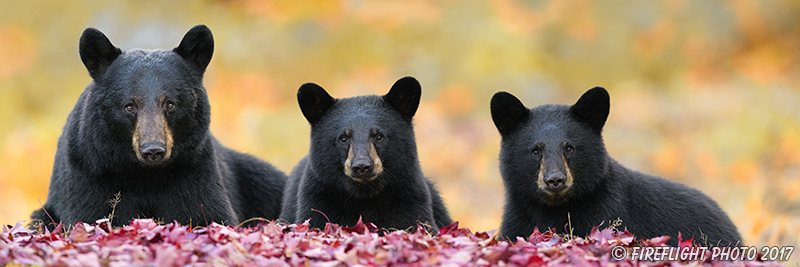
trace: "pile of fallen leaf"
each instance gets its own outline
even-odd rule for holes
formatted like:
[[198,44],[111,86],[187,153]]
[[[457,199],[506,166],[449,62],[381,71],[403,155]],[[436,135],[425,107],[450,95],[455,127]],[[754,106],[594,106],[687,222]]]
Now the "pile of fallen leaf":
[[594,228],[588,237],[567,237],[536,230],[527,241],[521,238],[514,241],[497,241],[491,232],[472,232],[468,229],[458,228],[456,223],[443,228],[434,236],[421,227],[412,233],[400,230],[381,234],[376,225],[359,222],[355,227],[344,227],[330,223],[323,229],[311,229],[308,222],[288,225],[271,222],[264,222],[252,227],[226,226],[214,223],[207,227],[193,228],[175,223],[160,225],[149,219],[136,219],[128,226],[112,228],[107,220],[101,220],[94,224],[78,223],[68,231],[59,226],[53,232],[35,233],[18,223],[14,226],[4,226],[0,235],[0,265],[76,266],[168,266],[200,263],[223,266],[268,266],[413,265],[417,266],[452,265],[502,266],[507,265],[561,265],[594,266],[614,264],[621,266],[633,266],[642,263],[653,266],[683,265],[743,266],[781,265],[776,262],[640,262],[628,260],[616,261],[611,258],[610,251],[613,246],[663,246],[669,237],[654,238],[649,240],[635,240],[631,233],[610,228],[601,230]]

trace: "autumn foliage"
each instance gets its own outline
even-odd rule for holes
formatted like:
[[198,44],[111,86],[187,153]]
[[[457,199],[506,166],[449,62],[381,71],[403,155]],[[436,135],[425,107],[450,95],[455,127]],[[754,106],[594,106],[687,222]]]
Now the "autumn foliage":
[[309,128],[296,103],[297,88],[306,81],[324,84],[338,97],[385,93],[392,81],[407,75],[419,78],[424,92],[414,123],[422,172],[435,181],[453,218],[472,229],[486,231],[499,228],[503,202],[503,188],[497,166],[500,137],[489,118],[489,100],[495,91],[510,91],[532,106],[554,103],[569,104],[584,90],[599,85],[612,91],[611,113],[603,134],[609,154],[627,167],[687,184],[708,194],[731,217],[748,246],[800,246],[800,48],[800,1],[593,1],[575,0],[531,1],[509,0],[485,1],[303,1],[204,1],[89,1],[79,4],[69,1],[6,1],[0,11],[0,224],[10,224],[25,219],[45,202],[57,141],[68,114],[90,79],[78,56],[78,37],[87,26],[101,29],[121,48],[173,48],[187,28],[202,23],[211,27],[216,39],[215,53],[204,80],[212,107],[211,131],[223,144],[267,160],[286,173],[308,152]]
[[[220,266],[374,266],[398,265],[421,266],[604,266],[612,264],[619,266],[681,266],[685,265],[696,266],[782,266],[775,262],[707,261],[695,262],[644,262],[628,259],[618,261],[611,257],[610,250],[617,245],[629,248],[636,246],[662,246],[670,237],[659,237],[648,240],[636,240],[633,234],[613,228],[600,229],[595,227],[587,237],[571,237],[535,230],[527,241],[521,238],[508,241],[495,239],[494,232],[473,232],[465,228],[458,228],[457,222],[442,228],[434,236],[421,227],[411,232],[400,230],[388,232],[360,219],[353,228],[328,223],[324,229],[309,229],[309,222],[288,225],[265,221],[254,227],[227,226],[214,223],[207,227],[194,228],[173,223],[161,225],[150,219],[137,219],[127,226],[112,229],[106,218],[94,224],[79,223],[66,232],[60,225],[54,232],[35,233],[19,225],[4,227],[0,239],[0,265],[117,266],[181,266],[198,263]],[[692,245],[690,240],[681,245]]]

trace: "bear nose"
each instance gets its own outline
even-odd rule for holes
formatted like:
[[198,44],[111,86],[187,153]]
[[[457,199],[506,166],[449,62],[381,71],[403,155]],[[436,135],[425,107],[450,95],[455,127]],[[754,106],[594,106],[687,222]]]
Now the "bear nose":
[[152,163],[156,163],[162,160],[166,154],[166,150],[163,145],[155,144],[145,144],[141,152],[142,157],[147,161]]
[[351,166],[354,177],[355,178],[367,178],[371,176],[372,174],[373,167],[371,163],[365,160],[364,161],[360,161],[356,162]]
[[548,175],[548,177],[544,179],[545,184],[546,184],[551,188],[558,188],[563,185],[564,185],[565,179],[564,175],[560,173],[554,173],[556,174],[552,174]]

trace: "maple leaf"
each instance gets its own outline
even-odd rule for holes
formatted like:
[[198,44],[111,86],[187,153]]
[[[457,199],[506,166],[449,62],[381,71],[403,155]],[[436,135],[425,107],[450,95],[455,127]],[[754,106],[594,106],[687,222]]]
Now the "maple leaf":
[[342,227],[341,230],[346,233],[352,233],[367,234],[371,232],[376,232],[378,227],[371,223],[365,224],[363,223],[362,218],[360,215],[359,218],[355,226],[351,227]]
[[[441,228],[436,236],[429,235],[421,224],[411,233],[401,230],[378,234],[378,227],[361,219],[351,228],[329,223],[325,230],[311,229],[309,221],[299,224],[261,223],[252,227],[234,227],[213,223],[206,227],[192,229],[174,222],[166,225],[160,225],[151,220],[137,219],[127,226],[112,228],[106,220],[100,220],[93,224],[77,223],[67,236],[54,232],[36,233],[21,226],[4,226],[0,238],[0,265],[27,265],[92,266],[118,265],[151,266],[216,265],[233,266],[329,266],[352,265],[370,266],[397,265],[431,266],[436,265],[470,265],[483,266],[498,265],[541,266],[548,265],[593,266],[604,265],[633,266],[635,262],[628,259],[611,262],[610,253],[612,247],[618,245],[630,245],[634,237],[631,233],[610,228],[601,230],[596,226],[586,238],[577,237],[564,241],[551,230],[543,233],[536,227],[527,241],[520,237],[513,241],[498,240],[494,235],[497,231],[473,233],[455,223]],[[665,236],[637,241],[642,246],[661,246],[670,238]],[[757,262],[744,265],[781,266],[779,262]],[[738,262],[712,261],[712,266],[732,266]],[[683,240],[679,233],[679,244],[691,247],[693,239]],[[679,264],[707,264],[708,262],[683,262]]]

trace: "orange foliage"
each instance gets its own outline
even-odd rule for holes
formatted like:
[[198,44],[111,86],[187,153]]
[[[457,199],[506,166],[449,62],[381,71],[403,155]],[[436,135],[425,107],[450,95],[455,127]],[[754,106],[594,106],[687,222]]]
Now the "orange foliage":
[[700,85],[711,83],[720,82],[725,76],[724,70],[719,68],[719,59],[717,56],[715,49],[704,36],[691,36],[683,46],[684,54],[688,61],[689,67],[686,75],[688,80],[693,83]]
[[735,1],[733,6],[737,16],[740,29],[744,32],[745,39],[742,50],[735,56],[734,61],[740,72],[752,79],[764,83],[779,78],[787,71],[791,70],[797,54],[796,45],[800,40],[797,36],[800,31],[795,30],[792,34],[776,34],[770,24],[764,16],[764,12],[755,2],[743,1]]
[[542,27],[546,20],[542,13],[534,10],[529,10],[520,7],[519,1],[513,0],[499,0],[490,2],[497,13],[497,19],[509,30],[517,34],[528,34]]
[[782,185],[783,196],[785,196],[787,201],[792,202],[796,202],[794,203],[800,202],[800,179],[795,179],[797,180],[792,180],[786,181],[784,185]]
[[592,4],[595,2],[581,0],[559,1],[553,1],[542,3],[539,10],[522,7],[520,1],[512,0],[503,0],[499,1],[492,1],[493,7],[498,14],[497,19],[509,30],[518,34],[527,34],[552,24],[563,24],[568,34],[582,41],[590,41],[594,39],[597,32],[596,26],[597,22],[593,14]]
[[33,62],[36,58],[37,43],[35,38],[29,32],[22,28],[13,26],[6,26],[0,25],[0,59],[2,59],[2,64],[0,64],[0,79],[6,78],[23,71],[27,70],[32,66]]
[[652,26],[650,30],[643,34],[639,35],[636,39],[635,48],[644,58],[651,58],[656,54],[664,52],[665,48],[669,45],[674,38],[676,29],[675,30],[675,25],[672,21],[664,19]]
[[748,185],[752,183],[757,176],[759,171],[759,167],[753,160],[747,159],[740,159],[732,164],[730,170],[730,177],[736,182],[740,184]]
[[716,157],[712,154],[708,152],[699,152],[695,157],[695,161],[700,171],[700,176],[706,179],[718,179],[720,175],[721,170]]
[[684,175],[686,171],[685,161],[682,161],[685,152],[682,148],[675,144],[668,143],[659,151],[654,156],[654,164],[659,173],[663,173],[667,177],[680,177]]
[[268,17],[279,20],[289,20],[301,18],[307,18],[324,17],[334,15],[340,15],[343,11],[343,5],[340,1],[320,0],[304,1],[282,0],[272,1],[244,0],[239,3],[246,12]]
[[590,41],[594,39],[597,33],[596,22],[593,13],[592,5],[597,3],[587,0],[574,0],[572,1],[554,1],[554,3],[559,3],[563,12],[560,16],[567,16],[571,18],[570,20],[565,20],[564,23],[567,28],[567,32],[574,37],[582,41]]
[[223,114],[233,114],[244,108],[257,108],[271,111],[279,109],[284,105],[293,100],[292,95],[282,88],[277,88],[269,77],[260,73],[248,72],[228,72],[218,71],[215,76],[212,83],[206,84],[209,98],[221,103],[237,103],[237,106],[222,105],[218,108],[214,107],[214,112],[219,112]]
[[410,22],[417,22],[430,23],[439,18],[440,8],[430,1],[413,0],[407,1],[363,1],[351,6],[353,10],[352,15],[357,19],[373,27],[379,28],[383,30],[390,31]]
[[455,116],[462,115],[474,109],[476,102],[474,94],[468,87],[461,85],[456,85],[444,88],[442,92],[440,92],[435,101],[440,109],[440,111],[449,116]]

